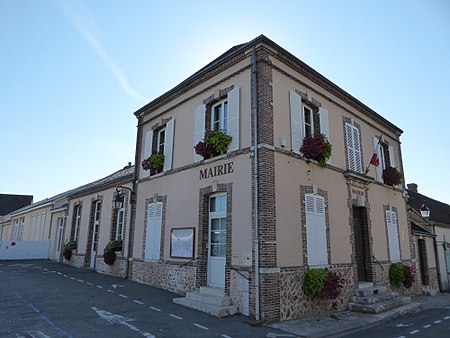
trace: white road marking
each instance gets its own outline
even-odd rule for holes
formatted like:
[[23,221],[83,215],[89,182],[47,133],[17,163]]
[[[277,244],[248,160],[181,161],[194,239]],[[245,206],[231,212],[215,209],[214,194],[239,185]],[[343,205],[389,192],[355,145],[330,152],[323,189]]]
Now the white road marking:
[[107,292],[114,293],[116,292],[110,289],[108,289]]
[[111,287],[113,288],[122,287],[122,288],[126,286],[118,284],[112,284]]
[[170,314],[168,315],[176,319],[180,320],[184,319],[183,318],[174,314]]
[[429,324],[424,326],[422,327],[424,328],[428,328],[432,326]]
[[104,288],[102,287],[104,286],[97,285],[96,287],[100,289]]
[[65,274],[62,276],[67,277],[69,276]]
[[400,337],[396,337],[399,338],[406,338],[406,336],[398,336]]
[[193,325],[204,330],[209,330],[209,328],[199,324],[195,323],[193,323]]
[[126,298],[130,298],[128,296],[121,294],[119,294],[119,297]]
[[78,279],[79,282],[84,283],[84,280]]
[[62,273],[61,272],[57,272],[58,275],[62,275]]
[[143,305],[145,304],[141,301],[137,300],[133,300],[135,303]]
[[436,324],[438,324],[442,322],[441,320],[437,320],[433,322]]
[[412,335],[417,333],[421,331],[419,330],[414,330],[410,332],[409,331],[410,335],[411,333]]
[[161,309],[151,306],[150,309],[160,312],[161,312]]
[[442,319],[446,320],[450,319],[450,316],[447,316]]
[[222,334],[222,336],[220,337],[227,338],[233,338],[227,335],[223,334]]
[[69,278],[72,280],[76,280],[76,278],[72,277]]
[[93,284],[89,282],[86,282],[86,284],[92,286]]
[[155,338],[155,336],[148,332],[143,331],[141,330],[137,327],[129,323],[129,322],[134,321],[134,319],[126,317],[116,314],[99,309],[95,307],[91,307],[97,314],[100,318],[107,320],[110,323],[116,323],[122,325],[123,325],[134,331],[138,333],[142,336],[151,338]]
[[409,327],[413,325],[414,324],[407,324],[399,323],[401,324],[397,324],[396,327]]

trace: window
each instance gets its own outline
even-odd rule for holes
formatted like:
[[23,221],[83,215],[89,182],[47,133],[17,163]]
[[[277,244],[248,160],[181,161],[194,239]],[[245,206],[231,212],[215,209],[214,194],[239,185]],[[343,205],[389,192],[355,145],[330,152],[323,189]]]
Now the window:
[[19,228],[19,219],[15,219],[17,220],[14,220],[14,224],[11,238],[12,241],[18,240]]
[[[144,148],[142,160],[147,159],[153,154],[159,153],[164,155],[164,162],[163,171],[167,171],[172,169],[173,153],[173,148],[174,130],[175,120],[176,119],[172,118],[163,125],[153,130],[154,129],[145,132],[144,137]],[[150,175],[150,171],[144,171],[141,166],[141,177],[147,177]]]
[[303,124],[304,130],[304,137],[309,137],[313,136],[314,132],[314,123],[313,110],[309,107],[305,105],[303,105],[303,116],[304,126]]
[[146,240],[145,245],[145,259],[156,260],[160,260],[161,237],[162,221],[163,202],[155,202],[148,205]]
[[203,157],[195,153],[194,147],[199,142],[203,140],[205,135],[206,130],[221,130],[232,137],[231,143],[228,147],[228,153],[239,149],[240,145],[240,95],[239,86],[229,90],[225,97],[215,98],[212,103],[202,104],[195,109],[194,118],[194,138],[192,147],[194,162],[202,161]]
[[327,235],[326,230],[325,201],[324,197],[314,194],[305,194],[306,226],[307,252],[307,257],[308,265],[324,265],[328,264]]
[[165,128],[164,128],[160,130],[159,129],[158,134],[156,148],[153,152],[154,153],[164,154],[165,135]]
[[348,169],[355,172],[359,173],[363,173],[362,162],[362,157],[360,139],[360,133],[358,128],[354,125],[349,123],[345,123],[345,135],[347,151]]
[[210,256],[215,257],[226,257],[226,228],[227,218],[226,220],[227,212],[227,194],[223,195],[212,196],[210,199],[209,213],[210,229],[209,234],[210,252]]
[[379,137],[375,136],[373,139],[374,151],[377,155],[380,161],[380,165],[374,169],[376,172],[375,179],[380,182],[383,182],[382,176],[383,174],[383,170],[389,167],[396,167],[396,165],[393,146],[391,146],[385,141]]
[[43,240],[43,236],[45,217],[45,213],[42,212],[37,214],[33,214],[31,220],[31,229],[32,233],[31,234],[31,240],[37,240],[35,241]]
[[72,230],[71,239],[75,241],[79,240],[78,239],[79,230],[81,218],[81,205],[79,204],[74,206],[74,210],[72,224]]
[[115,240],[123,240],[124,238],[124,231],[125,211],[125,207],[123,202],[121,208],[117,210],[117,219],[115,236]]
[[388,239],[388,243],[390,258],[391,261],[394,262],[400,261],[400,249],[398,232],[397,217],[396,212],[390,210],[386,210],[386,219]]
[[318,133],[324,134],[329,139],[329,134],[328,111],[322,107],[313,107],[313,103],[305,101],[302,96],[293,91],[289,91],[290,109],[291,144],[292,151],[299,154],[304,138],[312,136]]
[[212,107],[211,124],[211,129],[214,130],[221,130],[227,133],[228,113],[228,101],[226,100],[219,103],[218,103]]

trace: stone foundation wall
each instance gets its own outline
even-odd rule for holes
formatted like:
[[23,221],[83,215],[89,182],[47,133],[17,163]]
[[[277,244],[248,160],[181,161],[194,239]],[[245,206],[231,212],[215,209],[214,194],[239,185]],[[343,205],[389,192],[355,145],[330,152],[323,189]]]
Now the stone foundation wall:
[[336,299],[332,300],[312,299],[304,294],[303,287],[305,272],[305,268],[289,269],[283,269],[280,274],[281,280],[280,320],[282,321],[299,318],[310,315],[317,315],[336,310],[345,310],[350,299],[354,294],[356,287],[353,281],[353,269],[349,269],[349,266],[343,266],[339,267],[331,267],[329,271],[338,272],[344,281],[340,296]]
[[139,282],[181,294],[185,294],[195,290],[196,280],[196,266],[185,266],[181,267],[177,264],[172,264],[165,262],[155,262],[133,261],[132,264],[130,279]]
[[[249,311],[249,282],[236,271],[230,270],[230,297],[234,305],[238,306],[238,311],[243,314],[248,315]],[[238,271],[248,279],[249,275],[248,271]]]
[[117,257],[115,262],[113,265],[109,265],[105,263],[103,257],[97,257],[96,259],[95,266],[95,270],[98,272],[123,278],[125,278],[126,270],[126,258],[118,257]]
[[375,263],[373,267],[375,272],[373,284],[378,285],[382,285],[386,286],[393,291],[397,292],[402,295],[409,296],[414,296],[422,294],[422,286],[420,280],[420,276],[418,276],[417,268],[415,265],[408,262],[404,262],[405,265],[412,265],[416,271],[415,276],[415,280],[411,288],[406,288],[403,286],[395,287],[390,284],[389,275],[389,268],[392,263],[382,262],[381,265]]
[[434,290],[439,291],[439,284],[437,274],[437,268],[429,268],[428,270],[429,282],[429,286]]
[[85,257],[86,256],[82,255],[73,254],[70,260],[71,261],[68,261],[64,259],[63,262],[64,263],[73,266],[77,268],[83,268],[84,266],[84,261]]

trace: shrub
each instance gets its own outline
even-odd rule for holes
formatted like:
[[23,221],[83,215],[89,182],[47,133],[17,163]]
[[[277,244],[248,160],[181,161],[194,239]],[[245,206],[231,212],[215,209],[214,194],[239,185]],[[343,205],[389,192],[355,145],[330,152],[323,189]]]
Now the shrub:
[[389,277],[391,285],[398,287],[404,283],[405,279],[405,271],[404,266],[403,264],[399,262],[400,263],[394,263],[390,265],[389,270]]
[[338,273],[329,271],[327,277],[325,281],[324,288],[321,294],[320,293],[320,298],[325,299],[335,299],[340,295],[342,287],[342,279],[340,275]]
[[404,265],[404,271],[405,279],[403,282],[404,287],[406,288],[410,288],[413,284],[415,280],[415,272],[414,268],[410,266]]
[[305,295],[312,297],[317,297],[321,295],[325,288],[325,282],[328,275],[328,271],[322,268],[316,269],[310,269],[308,268],[305,273],[305,278],[303,287]]

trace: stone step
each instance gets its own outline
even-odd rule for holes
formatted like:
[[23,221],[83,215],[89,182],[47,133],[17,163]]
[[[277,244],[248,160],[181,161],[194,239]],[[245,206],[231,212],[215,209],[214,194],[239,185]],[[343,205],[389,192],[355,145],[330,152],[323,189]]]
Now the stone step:
[[233,315],[238,312],[238,307],[233,305],[225,306],[214,305],[190,299],[184,297],[182,298],[174,298],[173,301],[174,303],[178,304],[194,309],[213,315],[217,317],[223,317]]
[[384,286],[371,286],[369,287],[361,288],[356,290],[357,296],[363,297],[372,295],[379,294],[385,292],[386,292],[387,288]]
[[435,296],[437,293],[437,291],[433,289],[428,286],[424,286],[426,287],[422,287],[422,292],[424,295],[431,296]]
[[352,301],[353,303],[366,304],[373,304],[391,299],[392,299],[398,296],[398,293],[390,291],[380,293],[376,294],[367,296],[354,296],[352,297]]
[[394,319],[394,318],[406,315],[415,313],[421,310],[422,306],[420,303],[412,302],[407,304],[406,304],[388,311],[374,315],[375,316],[382,319],[383,320]]
[[349,303],[349,307],[350,311],[357,312],[377,314],[383,312],[411,303],[411,297],[399,296],[394,298],[373,304],[369,304]]
[[201,286],[199,290],[200,293],[203,294],[220,297],[220,296],[224,296],[224,289],[211,287],[203,286]]
[[186,298],[192,300],[218,306],[228,306],[232,304],[231,299],[230,297],[223,294],[220,296],[213,295],[201,293],[202,292],[193,292],[186,294]]
[[358,282],[358,287],[359,289],[363,289],[368,287],[372,287],[373,285],[373,283],[371,282]]

